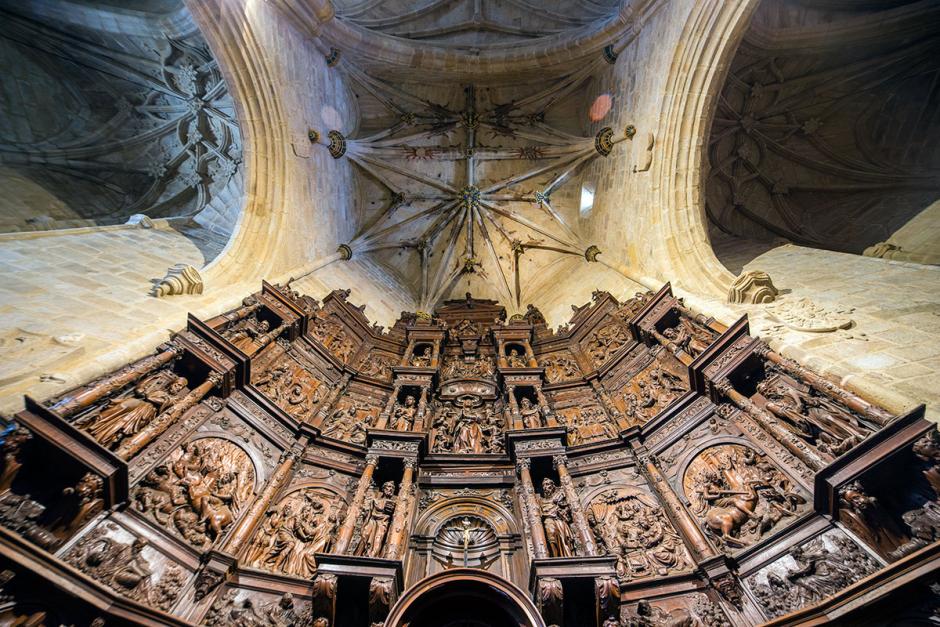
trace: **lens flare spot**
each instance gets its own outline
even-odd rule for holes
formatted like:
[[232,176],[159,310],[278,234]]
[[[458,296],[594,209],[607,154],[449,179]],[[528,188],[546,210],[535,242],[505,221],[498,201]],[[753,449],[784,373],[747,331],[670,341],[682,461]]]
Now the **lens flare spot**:
[[592,104],[589,110],[589,119],[593,122],[598,121],[605,117],[610,110],[612,105],[612,97],[608,94],[602,94],[597,97]]

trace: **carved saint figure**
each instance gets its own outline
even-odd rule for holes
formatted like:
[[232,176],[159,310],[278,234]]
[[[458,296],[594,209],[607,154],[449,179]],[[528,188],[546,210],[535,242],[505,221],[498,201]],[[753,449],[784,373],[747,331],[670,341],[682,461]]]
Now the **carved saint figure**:
[[553,480],[545,478],[542,483],[542,494],[539,498],[540,510],[550,557],[568,557],[574,555],[574,544],[571,529],[572,516],[570,508],[563,491],[558,490]]
[[519,411],[525,429],[530,429],[539,428],[543,426],[541,407],[532,403],[527,397],[523,397],[520,402]]
[[360,540],[353,554],[370,557],[379,557],[382,553],[386,536],[396,504],[394,499],[396,487],[394,481],[386,481],[382,486],[380,491],[373,490],[372,496],[364,505],[363,520],[360,532]]
[[75,422],[76,426],[86,431],[100,443],[106,447],[113,448],[122,440],[137,433],[146,426],[158,415],[169,409],[182,399],[188,383],[186,379],[163,372],[158,372],[139,383],[131,394],[111,400],[100,412],[88,414]]
[[397,431],[407,431],[411,429],[417,412],[416,399],[411,395],[406,396],[404,404],[396,404],[394,408],[390,428]]
[[521,355],[518,349],[512,348],[507,356],[507,363],[509,368],[524,368],[528,366],[525,356]]
[[344,408],[339,408],[333,412],[330,422],[323,431],[323,435],[358,444],[364,443],[366,439],[366,427],[371,424],[371,416],[367,416],[364,420],[359,418],[360,407],[354,403]]
[[484,428],[481,422],[481,416],[466,404],[461,410],[456,424],[453,448],[454,453],[480,454],[485,452],[484,441]]
[[701,354],[711,345],[713,338],[709,332],[700,328],[690,321],[681,317],[679,322],[676,326],[668,328],[663,331],[663,335],[679,349],[694,358]]

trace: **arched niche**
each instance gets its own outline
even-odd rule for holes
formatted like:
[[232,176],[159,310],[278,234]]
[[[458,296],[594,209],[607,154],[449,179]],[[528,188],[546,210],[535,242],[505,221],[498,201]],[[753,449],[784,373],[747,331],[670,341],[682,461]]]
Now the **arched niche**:
[[513,627],[544,627],[544,623],[535,606],[522,590],[504,579],[486,571],[459,568],[431,575],[410,588],[393,607],[384,624],[390,627]]
[[514,515],[510,509],[482,495],[478,497],[458,496],[444,499],[434,504],[421,514],[415,525],[412,539],[416,548],[408,569],[410,582],[418,581],[421,577],[464,567],[464,535],[468,534],[466,555],[468,567],[489,572],[519,583],[523,574],[521,533]]

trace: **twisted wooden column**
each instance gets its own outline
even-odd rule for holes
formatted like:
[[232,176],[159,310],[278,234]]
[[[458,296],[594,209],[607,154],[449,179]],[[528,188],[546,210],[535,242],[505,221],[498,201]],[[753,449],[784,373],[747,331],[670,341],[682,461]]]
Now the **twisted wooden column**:
[[540,513],[541,509],[536,497],[530,471],[531,460],[527,457],[519,460],[517,467],[520,477],[526,506],[533,549],[535,558],[548,558],[548,551],[546,539]]
[[261,305],[258,301],[253,304],[246,305],[226,313],[220,316],[225,322],[230,324],[242,320],[261,308]]
[[812,470],[817,471],[826,466],[832,459],[826,459],[818,452],[780,423],[778,419],[770,413],[760,408],[749,399],[734,389],[730,381],[726,378],[714,383],[716,389],[749,415],[766,431]]
[[693,556],[696,561],[715,556],[717,552],[708,541],[700,527],[688,512],[661,472],[652,455],[641,455],[639,458],[641,471],[659,496],[669,514],[670,519],[676,524],[679,530],[688,541]]
[[512,422],[513,429],[524,429],[515,393],[516,385],[507,385],[508,400],[508,404]]
[[539,404],[543,409],[546,426],[552,427],[559,426],[554,411],[550,405],[540,385],[536,385],[535,388],[536,396]]
[[880,426],[884,426],[893,420],[894,416],[882,409],[868,402],[798,363],[775,352],[767,344],[761,344],[755,351],[758,355],[779,366],[789,374],[806,383],[820,393],[832,399],[842,403],[851,410],[855,411]]
[[355,495],[347,511],[346,517],[338,533],[334,553],[343,554],[347,552],[354,532],[356,523],[362,508],[366,493],[371,483],[374,471],[378,463],[378,456],[369,454],[366,458],[366,465],[360,478]]
[[184,350],[179,345],[171,344],[168,349],[155,355],[144,358],[125,367],[118,371],[99,380],[81,391],[61,399],[50,408],[63,417],[67,417],[89,406],[135,381],[169,363],[182,354]]
[[284,451],[277,467],[268,480],[263,490],[254,501],[224,544],[222,550],[237,557],[239,553],[252,536],[255,529],[270,506],[273,500],[293,474],[293,468],[300,453]]
[[401,559],[401,553],[405,541],[410,511],[410,500],[416,463],[416,459],[403,459],[404,468],[395,509],[391,523],[389,540],[385,555],[389,559]]
[[420,394],[417,407],[416,416],[412,428],[413,431],[422,431],[426,429],[425,418],[427,410],[428,388],[427,384],[420,387]]
[[393,386],[393,390],[385,407],[379,416],[376,425],[376,429],[383,429],[387,428],[390,416],[395,404],[398,400],[402,385],[401,383],[396,382]]
[[597,544],[582,508],[581,502],[567,468],[567,457],[563,455],[554,455],[553,464],[558,473],[562,489],[564,491],[581,544],[587,555],[592,556],[598,555]]
[[187,394],[182,400],[163,413],[159,415],[138,433],[122,442],[115,452],[121,458],[129,460],[179,420],[181,416],[198,403],[215,387],[223,382],[223,376],[216,372],[210,372],[206,380]]

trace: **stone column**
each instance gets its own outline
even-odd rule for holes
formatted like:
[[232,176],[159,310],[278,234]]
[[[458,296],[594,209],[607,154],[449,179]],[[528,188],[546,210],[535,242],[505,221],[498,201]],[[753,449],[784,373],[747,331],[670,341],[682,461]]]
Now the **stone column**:
[[326,400],[322,402],[311,422],[313,427],[320,428],[325,420],[333,409],[339,399],[345,392],[352,377],[351,373],[346,373],[338,384],[334,386]]
[[581,541],[581,545],[588,556],[597,556],[598,552],[596,542],[581,505],[581,502],[567,468],[567,457],[563,455],[554,455],[553,464],[558,473],[561,486],[569,505],[577,533]]
[[553,409],[549,403],[540,385],[533,386],[534,387],[539,405],[543,408],[543,414],[545,418],[546,425],[550,427],[554,427],[558,426],[557,419]]
[[825,458],[817,451],[780,423],[779,419],[769,412],[761,409],[749,399],[734,389],[730,381],[726,378],[714,383],[716,389],[749,415],[767,432],[812,470],[817,471],[826,466],[832,460]]
[[806,383],[818,392],[834,400],[842,403],[847,407],[880,426],[884,426],[895,418],[890,413],[868,402],[799,364],[775,352],[767,344],[760,344],[756,350],[758,355],[779,366],[792,376]]
[[698,525],[685,508],[661,472],[652,455],[639,455],[640,468],[647,480],[659,496],[670,518],[689,543],[693,558],[698,561],[718,554],[711,545]]
[[404,469],[389,533],[388,545],[386,549],[386,558],[391,559],[401,559],[400,553],[405,542],[410,514],[410,500],[416,463],[416,459],[403,459]]
[[378,456],[369,454],[366,458],[366,465],[360,478],[355,495],[347,511],[346,517],[337,535],[335,547],[333,552],[337,554],[343,554],[347,551],[354,532],[356,522],[361,512],[366,493],[370,486],[373,474],[378,462]]
[[222,383],[223,379],[222,374],[212,371],[204,382],[192,390],[182,399],[166,411],[153,419],[149,424],[136,434],[122,442],[115,452],[121,459],[129,460],[174,424],[180,417],[204,398],[213,388]]
[[548,552],[546,539],[540,513],[541,509],[536,496],[530,472],[531,459],[527,458],[519,459],[517,466],[523,490],[523,495],[529,520],[529,525],[533,549],[535,558],[548,558]]
[[285,451],[278,464],[259,496],[254,501],[224,544],[222,550],[229,554],[237,557],[241,550],[250,539],[255,529],[281,489],[291,476],[299,453]]
[[171,343],[166,350],[133,363],[116,372],[104,377],[78,392],[67,396],[51,406],[52,410],[63,417],[67,417],[134,382],[172,361],[183,353],[182,347]]

